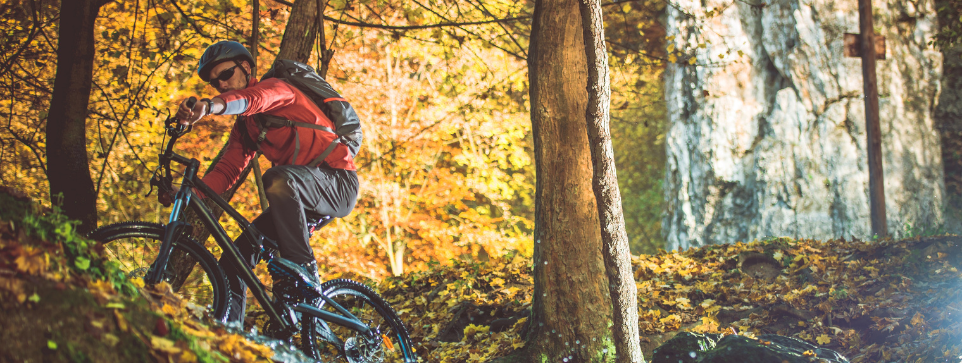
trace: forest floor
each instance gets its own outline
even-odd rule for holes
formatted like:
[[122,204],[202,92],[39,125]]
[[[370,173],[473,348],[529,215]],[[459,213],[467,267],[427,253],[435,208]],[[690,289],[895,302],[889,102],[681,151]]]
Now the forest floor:
[[[632,257],[639,300],[639,322],[643,352],[649,361],[655,348],[681,331],[731,334],[776,334],[798,338],[839,352],[853,362],[961,362],[962,346],[962,238],[955,236],[933,236],[896,240],[867,241],[778,239],[694,248],[687,251]],[[428,362],[482,362],[508,353],[524,344],[522,338],[532,291],[529,258],[510,256],[482,263],[460,263],[381,282],[380,291],[400,313],[422,355]]]
[[[841,353],[853,362],[959,362],[962,349],[962,238],[953,235],[877,241],[813,240],[780,238],[632,257],[639,299],[639,324],[645,356],[650,360],[653,349],[680,331],[751,334],[771,333],[795,337]],[[276,356],[272,349],[197,318],[200,314],[165,286],[150,288],[122,277],[111,263],[98,259],[101,246],[77,237],[63,218],[34,207],[15,207],[25,199],[0,192],[0,309],[0,361],[112,361],[243,362],[262,361]],[[483,362],[522,347],[533,287],[529,257],[509,255],[480,262],[459,262],[376,282],[378,291],[395,307],[411,334],[417,354],[426,362]],[[325,276],[329,278],[351,278],[357,276]]]

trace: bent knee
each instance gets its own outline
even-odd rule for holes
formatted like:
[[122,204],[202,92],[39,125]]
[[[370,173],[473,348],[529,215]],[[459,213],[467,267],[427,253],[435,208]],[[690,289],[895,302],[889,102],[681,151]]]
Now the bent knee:
[[265,172],[262,178],[265,193],[269,200],[274,198],[283,197],[289,197],[294,195],[294,191],[291,182],[291,175],[285,170],[278,168],[272,168]]

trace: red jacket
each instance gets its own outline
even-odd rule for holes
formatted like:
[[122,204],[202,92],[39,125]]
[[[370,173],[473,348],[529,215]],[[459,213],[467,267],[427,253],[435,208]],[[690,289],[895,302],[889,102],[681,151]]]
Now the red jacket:
[[[252,140],[257,141],[259,127],[251,116],[255,114],[268,114],[295,121],[312,123],[334,128],[333,124],[314,103],[309,97],[293,86],[281,80],[273,78],[258,82],[253,78],[246,89],[226,92],[218,96],[228,104],[223,114],[243,114],[242,122],[246,122],[246,128]],[[280,127],[268,129],[265,140],[259,144],[260,150],[267,159],[277,165],[306,165],[322,153],[337,136],[333,133],[302,127]],[[211,187],[216,193],[221,194],[237,181],[242,171],[253,159],[255,151],[244,148],[241,141],[241,131],[235,123],[230,134],[227,149],[212,171],[203,178],[203,182]],[[356,170],[352,157],[347,146],[338,143],[333,152],[324,160],[333,168],[348,170]],[[299,138],[300,146],[295,164],[291,161],[295,151],[295,135]]]

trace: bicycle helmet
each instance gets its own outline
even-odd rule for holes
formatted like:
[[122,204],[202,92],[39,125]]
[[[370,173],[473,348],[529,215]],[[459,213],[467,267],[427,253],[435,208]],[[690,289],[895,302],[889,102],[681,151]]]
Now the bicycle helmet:
[[224,61],[237,60],[246,60],[253,67],[255,63],[251,54],[245,46],[235,41],[220,41],[209,46],[201,57],[198,64],[198,74],[205,82],[209,81],[210,70],[218,64]]

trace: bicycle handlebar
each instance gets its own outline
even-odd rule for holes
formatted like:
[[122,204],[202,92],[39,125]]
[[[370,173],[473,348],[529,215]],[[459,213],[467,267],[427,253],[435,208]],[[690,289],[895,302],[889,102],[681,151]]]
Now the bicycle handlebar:
[[[205,184],[197,178],[196,174],[200,166],[197,160],[179,155],[173,152],[173,147],[179,138],[190,131],[193,127],[180,124],[176,118],[169,117],[165,122],[167,132],[171,137],[166,146],[164,152],[159,155],[160,167],[164,169],[164,175],[160,176],[155,173],[155,177],[151,180],[151,185],[158,185],[163,193],[173,190],[172,185],[173,179],[170,166],[171,161],[178,163],[187,167],[184,171],[185,182],[189,180],[196,180],[188,186],[195,188],[198,194],[206,195],[245,229],[249,230],[256,241],[256,245],[262,248],[267,247],[275,250],[279,248],[276,242],[264,236],[249,222]],[[192,107],[198,100],[194,97],[190,97],[186,102],[187,107]]]
[[[152,187],[155,186],[159,187],[161,193],[158,197],[164,206],[170,206],[170,202],[165,202],[160,196],[170,193],[173,189],[172,185],[173,179],[169,162],[173,161],[183,165],[189,165],[192,159],[184,157],[173,152],[173,146],[181,136],[191,131],[192,126],[181,124],[175,116],[168,116],[164,123],[165,131],[171,137],[160,156],[158,154],[159,168],[163,170],[163,176],[155,171],[150,183]],[[190,97],[186,102],[187,106],[192,108],[197,102],[196,97]]]
[[[173,153],[172,149],[177,139],[192,130],[192,125],[187,125],[181,124],[176,118],[169,117],[165,122],[166,129],[171,138],[166,147],[164,152],[161,156],[163,165],[169,169],[169,161],[172,160],[184,165],[190,163],[190,159],[181,156]],[[186,106],[191,108],[195,105],[197,101],[196,97],[191,96],[186,102]]]

